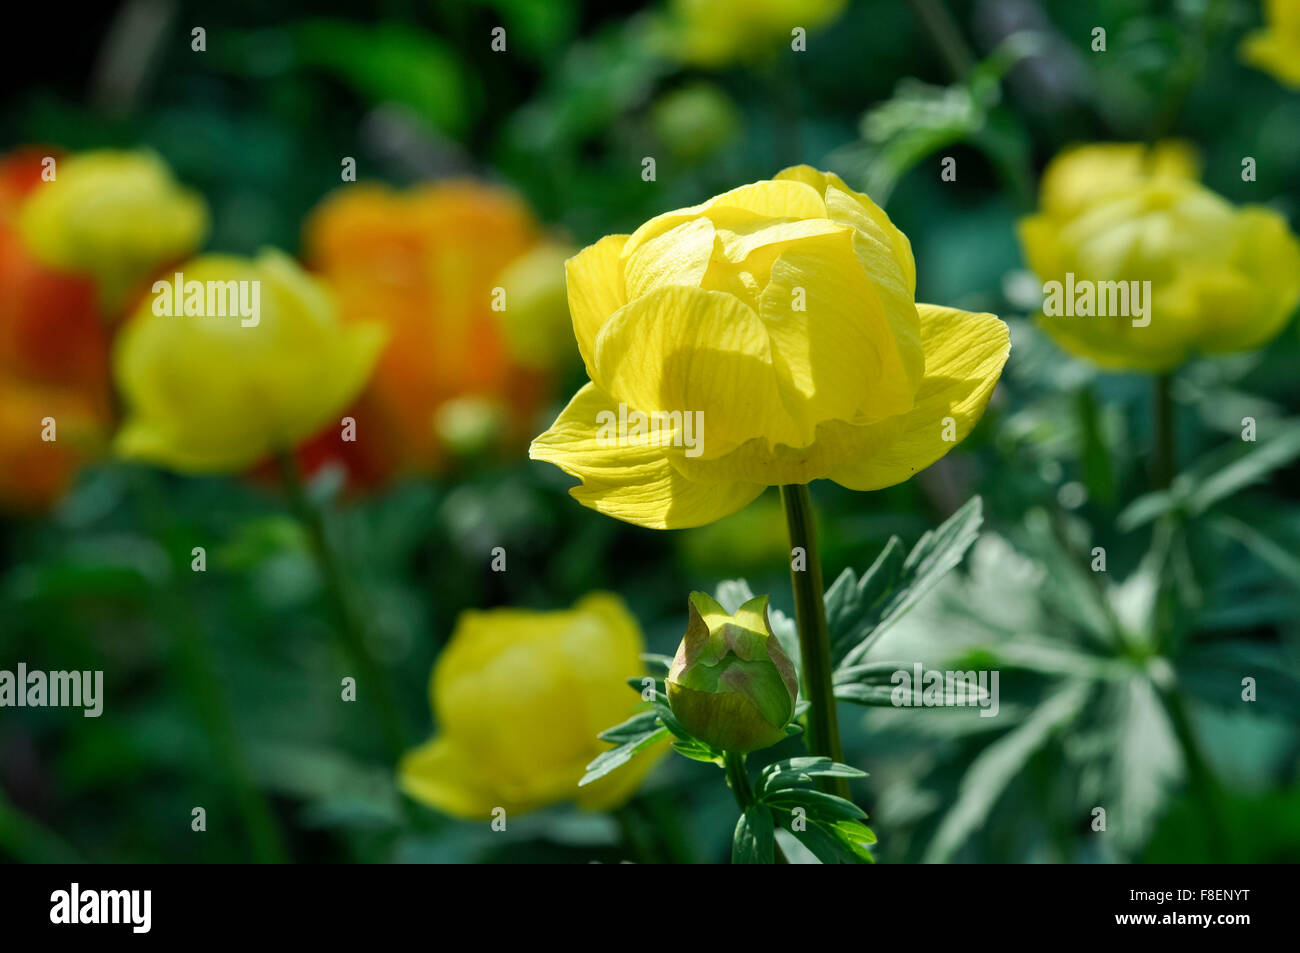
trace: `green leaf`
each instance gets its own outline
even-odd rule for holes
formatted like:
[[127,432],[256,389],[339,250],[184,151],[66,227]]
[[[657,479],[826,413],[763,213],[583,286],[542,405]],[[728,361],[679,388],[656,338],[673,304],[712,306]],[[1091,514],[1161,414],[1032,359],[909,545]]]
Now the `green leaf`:
[[774,862],[774,824],[771,814],[767,808],[761,804],[751,804],[744,811],[736,826],[733,841],[732,864],[770,864]]
[[976,495],[936,529],[926,533],[900,564],[901,545],[893,538],[870,569],[859,580],[851,569],[846,569],[826,593],[825,600],[833,663],[837,665],[851,665],[859,663],[875,639],[910,609],[959,563],[978,535],[982,520],[982,499]]
[[660,727],[658,712],[648,709],[633,716],[623,723],[600,732],[597,737],[602,740],[615,744],[622,744],[629,741],[638,739]]
[[796,807],[804,808],[809,819],[818,819],[830,821],[845,819],[864,819],[868,816],[864,811],[851,801],[831,794],[807,788],[785,788],[764,794],[762,800],[775,810],[783,810],[790,814]]
[[859,822],[851,820],[842,820],[827,826],[828,831],[856,857],[859,862],[868,863],[875,863],[875,859],[868,847],[877,841],[876,836],[872,830]]
[[796,784],[809,783],[816,777],[867,778],[867,773],[845,764],[833,762],[830,758],[822,756],[803,756],[772,763],[763,769],[760,776],[759,789],[760,798],[767,792],[789,787]]
[[980,752],[962,778],[957,798],[945,815],[924,854],[924,863],[947,862],[981,823],[1011,780],[1020,773],[1031,756],[1060,728],[1078,715],[1091,695],[1089,682],[1080,680],[1067,683],[1038,706],[1026,720]]
[[876,662],[842,667],[834,673],[834,691],[836,699],[868,706],[891,707],[894,684],[892,680],[895,673],[901,670],[908,671],[912,666],[899,662]]
[[859,863],[857,852],[848,846],[837,834],[833,832],[831,826],[812,821],[804,825],[802,830],[794,830],[787,821],[781,824],[824,864]]
[[1199,483],[1189,494],[1189,504],[1193,513],[1202,513],[1212,505],[1249,485],[1261,481],[1275,470],[1300,457],[1300,422],[1292,421],[1277,426],[1280,433],[1229,463]]
[[668,728],[658,728],[639,737],[628,741],[597,756],[587,767],[587,772],[579,782],[578,787],[585,786],[608,774],[632,759],[636,754],[669,735]]
[[697,740],[691,740],[681,740],[673,742],[672,747],[680,754],[690,759],[706,763],[713,763],[721,765],[724,763],[724,754]]

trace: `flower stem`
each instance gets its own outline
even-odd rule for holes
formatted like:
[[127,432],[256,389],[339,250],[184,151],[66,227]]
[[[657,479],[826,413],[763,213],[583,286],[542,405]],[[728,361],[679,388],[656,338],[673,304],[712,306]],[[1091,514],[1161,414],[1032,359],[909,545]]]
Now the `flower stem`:
[[[756,801],[749,779],[746,767],[746,754],[737,752],[724,751],[724,766],[728,784],[731,788],[742,813]],[[779,844],[774,842],[774,864],[787,864],[788,860]]]
[[1172,395],[1172,376],[1169,372],[1155,375],[1153,382],[1153,425],[1155,445],[1151,474],[1152,489],[1167,490],[1172,483],[1176,468],[1175,410]]
[[279,452],[277,458],[283,484],[293,510],[307,531],[330,600],[333,604],[339,623],[336,629],[344,649],[357,669],[358,685],[374,698],[389,755],[396,764],[403,754],[405,734],[389,683],[383,670],[374,658],[366,644],[364,622],[353,601],[342,565],[329,540],[322,511],[308,498],[298,466],[290,452]]
[[[791,572],[804,687],[809,702],[807,740],[808,748],[814,755],[825,756],[836,762],[843,762],[843,751],[838,728],[829,640],[823,598],[823,581],[815,534],[814,517],[809,491],[805,483],[780,486],[792,551]],[[841,778],[820,778],[822,790],[849,798],[847,781]],[[795,559],[794,549],[802,549],[803,560]]]

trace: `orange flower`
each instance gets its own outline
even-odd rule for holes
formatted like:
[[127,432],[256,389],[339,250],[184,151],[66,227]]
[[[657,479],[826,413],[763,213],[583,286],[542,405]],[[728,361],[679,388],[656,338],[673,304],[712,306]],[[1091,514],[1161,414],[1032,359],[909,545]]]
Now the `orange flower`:
[[507,191],[466,180],[423,186],[404,192],[377,185],[350,185],[326,199],[309,218],[305,230],[305,259],[336,294],[344,321],[379,320],[388,327],[391,338],[365,393],[349,414],[356,420],[356,442],[342,441],[342,427],[333,426],[302,449],[305,467],[331,458],[344,463],[355,480],[372,485],[404,472],[437,472],[449,456],[447,404],[468,399],[492,410],[475,418],[497,422],[507,443],[526,441],[534,412],[546,395],[546,376],[512,358],[500,314],[492,309],[502,270],[538,244],[542,233],[525,203]]
[[[36,261],[18,237],[15,222],[26,195],[41,182],[42,160],[53,151],[29,147],[0,159],[0,508],[37,512],[53,503],[70,483],[78,467],[103,451],[112,416],[108,367],[108,332],[97,309],[95,287],[89,278],[50,269]],[[41,436],[52,434],[46,419],[53,419],[52,441]]]

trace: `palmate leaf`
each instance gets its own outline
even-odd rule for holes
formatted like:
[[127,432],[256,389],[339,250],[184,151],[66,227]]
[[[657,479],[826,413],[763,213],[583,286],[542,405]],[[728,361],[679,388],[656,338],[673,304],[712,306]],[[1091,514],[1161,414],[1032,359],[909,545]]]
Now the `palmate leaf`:
[[1133,530],[1169,512],[1180,511],[1196,516],[1204,513],[1216,504],[1248,486],[1260,482],[1276,470],[1300,457],[1300,420],[1270,422],[1271,437],[1243,452],[1236,443],[1209,454],[1177,478],[1172,489],[1140,497],[1132,502],[1118,517],[1118,526],[1125,531]]
[[1092,682],[1079,680],[1067,682],[1041,704],[1020,724],[984,749],[974,761],[962,779],[957,799],[942,820],[924,855],[924,863],[947,862],[985,818],[1012,779],[1060,727],[1073,720],[1083,709],[1091,694]]
[[736,826],[733,839],[732,864],[770,864],[774,862],[774,824],[771,812],[763,804],[752,804],[745,809]]
[[981,497],[975,496],[935,530],[927,532],[904,559],[900,541],[893,537],[869,570],[859,579],[852,569],[846,569],[825,594],[825,601],[833,665],[853,665],[860,661],[876,638],[911,608],[959,563],[977,537],[983,518]]

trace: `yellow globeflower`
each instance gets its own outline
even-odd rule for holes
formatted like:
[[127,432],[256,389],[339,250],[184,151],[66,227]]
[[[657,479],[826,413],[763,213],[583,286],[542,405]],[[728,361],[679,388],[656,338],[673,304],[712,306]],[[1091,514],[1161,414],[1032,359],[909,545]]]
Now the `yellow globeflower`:
[[1137,145],[1086,146],[1066,151],[1049,165],[1043,180],[1040,212],[1019,222],[1020,239],[1030,268],[1045,282],[1045,306],[1039,323],[1064,349],[1108,368],[1164,372],[1182,364],[1195,350],[1216,353],[1259,347],[1280,332],[1300,297],[1300,248],[1282,216],[1261,206],[1236,207],[1195,181],[1195,164],[1181,146],[1167,144],[1149,150]]
[[19,226],[23,239],[35,257],[47,266],[91,275],[97,283],[102,301],[111,310],[123,304],[127,295],[158,268],[188,256],[199,246],[207,230],[207,207],[200,194],[179,185],[161,158],[146,152],[93,151],[62,160],[56,168],[55,178],[33,189],[22,210]]
[[633,715],[640,702],[624,680],[644,675],[642,632],[620,599],[610,593],[592,593],[568,610],[545,612],[510,609],[465,612],[435,666],[429,692],[441,734],[406,755],[399,767],[399,781],[406,794],[446,812],[467,819],[488,818],[497,806],[512,814],[571,799],[591,811],[613,808],[628,800],[666,746],[660,745],[656,756],[640,757],[585,788],[577,787],[587,764],[609,747],[596,735]]
[[335,303],[326,289],[282,253],[267,251],[255,260],[215,255],[194,258],[154,286],[119,335],[114,350],[114,375],[127,406],[128,417],[117,439],[118,453],[186,472],[236,472],[313,434],[354,400],[365,385],[386,337],[376,324],[340,324]]
[[652,529],[703,525],[744,507],[768,486],[827,478],[855,490],[877,489],[902,482],[944,455],[979,420],[1009,352],[1008,330],[995,316],[914,303],[915,268],[908,240],[867,196],[852,191],[836,176],[799,165],[765,181],[729,191],[701,205],[657,216],[630,236],[612,235],[585,249],[567,264],[569,303],[579,347],[591,380],[531,447],[531,457],[552,462],[584,482],[570,492],[585,506]]
[[1266,0],[1266,28],[1247,34],[1242,43],[1241,52],[1247,62],[1271,75],[1281,83],[1293,89],[1300,89],[1300,0]]
[[783,45],[791,43],[795,27],[811,31],[837,18],[846,6],[845,0],[674,0],[671,7],[673,30],[669,37],[680,59],[703,67],[716,67],[738,62],[762,60]]

